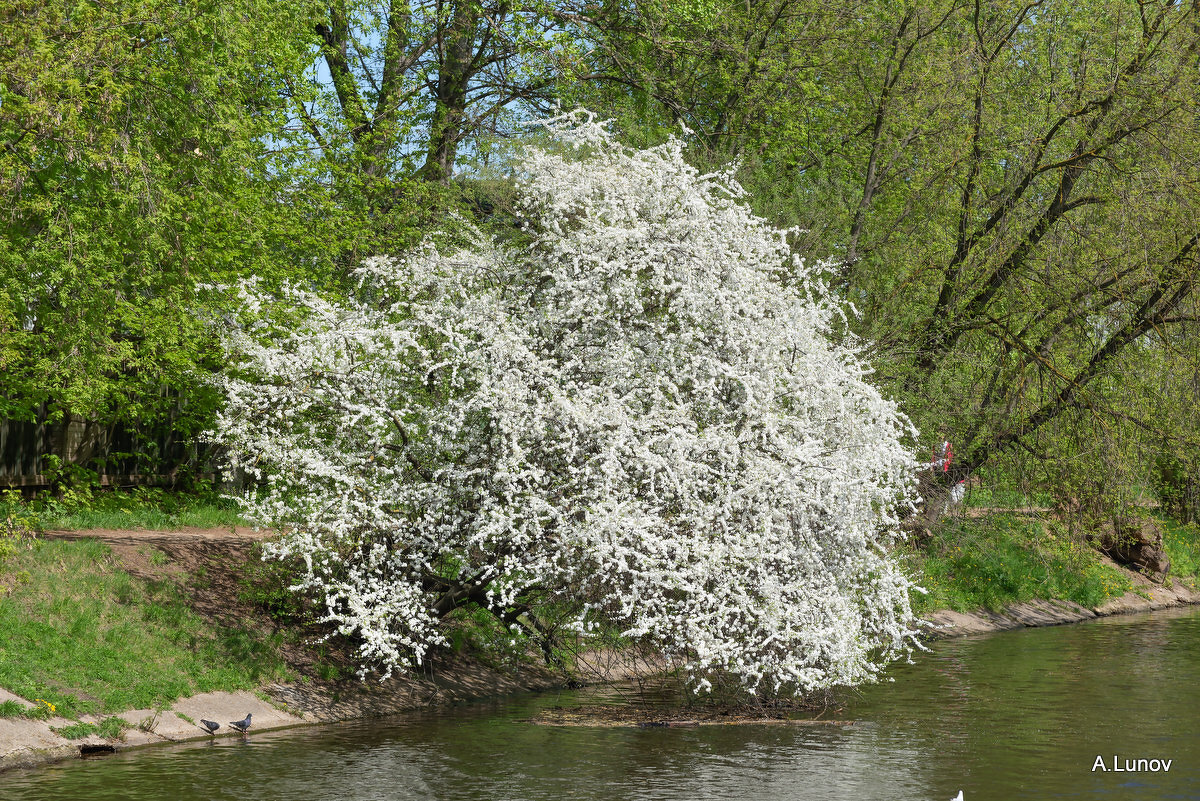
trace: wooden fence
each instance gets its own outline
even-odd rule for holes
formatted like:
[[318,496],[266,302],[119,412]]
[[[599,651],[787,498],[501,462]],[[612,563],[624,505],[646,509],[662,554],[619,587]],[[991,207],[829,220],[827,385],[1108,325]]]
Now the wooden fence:
[[181,439],[168,424],[161,424],[151,429],[142,429],[123,423],[101,423],[73,415],[58,423],[14,421],[0,421],[0,487],[44,488],[72,467],[96,473],[102,486],[169,485],[176,483],[182,475],[203,476],[213,473],[213,448]]

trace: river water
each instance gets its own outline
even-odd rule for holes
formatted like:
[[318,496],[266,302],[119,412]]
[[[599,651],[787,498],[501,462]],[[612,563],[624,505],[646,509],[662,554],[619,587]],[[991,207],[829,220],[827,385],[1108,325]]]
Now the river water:
[[[989,799],[1200,799],[1200,609],[1186,609],[944,641],[890,672],[891,682],[869,687],[851,696],[837,717],[848,725],[731,725],[688,728],[546,727],[526,722],[541,707],[593,702],[586,692],[542,695],[370,722],[251,733],[247,738],[147,749],[0,775],[0,799],[261,799],[265,801],[365,801],[369,799],[420,799],[497,801],[663,799],[948,801],[962,788],[966,801]],[[1140,760],[1171,760],[1169,770],[1124,770]]]

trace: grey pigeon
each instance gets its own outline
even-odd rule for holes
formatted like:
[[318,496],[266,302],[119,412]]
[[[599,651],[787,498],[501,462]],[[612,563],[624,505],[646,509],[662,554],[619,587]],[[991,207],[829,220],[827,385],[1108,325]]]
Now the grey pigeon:
[[244,734],[250,728],[252,715],[248,713],[244,720],[235,722],[230,722],[229,725]]
[[207,731],[210,735],[214,735],[216,731],[220,728],[220,724],[206,719],[201,719],[200,723]]

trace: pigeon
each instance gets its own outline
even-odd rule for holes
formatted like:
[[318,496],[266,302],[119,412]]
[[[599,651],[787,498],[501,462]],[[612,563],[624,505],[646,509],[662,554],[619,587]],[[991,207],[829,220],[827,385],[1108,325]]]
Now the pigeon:
[[252,715],[248,713],[244,720],[229,723],[229,725],[244,734],[250,728]]
[[220,728],[220,724],[206,719],[201,719],[200,722],[201,726],[212,736]]

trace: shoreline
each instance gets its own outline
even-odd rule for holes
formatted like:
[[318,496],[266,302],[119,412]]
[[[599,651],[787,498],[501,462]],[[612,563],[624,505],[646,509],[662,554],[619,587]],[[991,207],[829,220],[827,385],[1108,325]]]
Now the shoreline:
[[[348,679],[328,684],[269,684],[256,691],[210,692],[178,699],[166,710],[131,710],[110,715],[82,715],[79,721],[96,724],[109,717],[119,717],[129,725],[119,741],[93,734],[77,739],[67,739],[54,731],[80,722],[54,716],[41,721],[22,717],[0,718],[0,775],[9,770],[30,769],[57,762],[154,746],[207,740],[213,738],[198,725],[202,718],[221,724],[214,737],[239,737],[226,721],[241,720],[249,713],[253,716],[249,737],[258,732],[352,720],[365,720],[412,712],[433,710],[467,702],[567,688],[567,677],[538,665],[520,665],[514,670],[501,671],[458,657],[432,665],[427,676],[397,675],[385,681]],[[660,673],[663,665],[646,661],[593,653],[582,656],[577,668],[598,684]],[[29,709],[38,705],[0,688],[0,703],[11,700]]]
[[1010,604],[1000,611],[981,609],[970,612],[940,610],[929,615],[928,622],[932,625],[926,639],[932,640],[1012,630],[1029,627],[1042,627],[1077,623],[1109,616],[1147,612],[1180,606],[1200,604],[1200,591],[1183,585],[1179,580],[1168,585],[1155,583],[1142,574],[1119,565],[1106,557],[1100,557],[1129,577],[1133,588],[1121,596],[1109,599],[1095,608],[1089,608],[1070,601],[1037,599]]
[[[105,739],[95,734],[79,739],[67,739],[53,730],[78,723],[63,717],[37,720],[22,717],[0,718],[0,771],[34,768],[59,761],[152,746],[205,740],[210,737],[198,724],[202,717],[221,723],[217,737],[240,736],[226,723],[253,714],[251,733],[332,722],[367,719],[448,706],[462,702],[559,689],[568,685],[565,677],[541,666],[521,665],[503,672],[463,658],[450,658],[430,666],[425,676],[395,676],[384,682],[348,679],[333,683],[271,684],[256,691],[212,692],[179,699],[167,710],[132,710],[115,714],[129,725],[121,740]],[[1156,584],[1140,574],[1121,567],[1134,588],[1092,609],[1063,600],[1036,600],[1012,604],[999,611],[982,609],[967,613],[942,609],[927,616],[927,641],[1026,628],[1072,624],[1105,617],[1200,604],[1200,592],[1180,583]],[[645,662],[628,662],[613,655],[593,654],[578,666],[598,684],[660,672],[662,665]],[[0,703],[11,700],[29,709],[37,704],[0,689]],[[96,724],[113,715],[86,715],[81,721]]]

